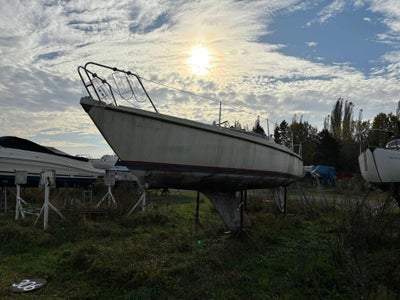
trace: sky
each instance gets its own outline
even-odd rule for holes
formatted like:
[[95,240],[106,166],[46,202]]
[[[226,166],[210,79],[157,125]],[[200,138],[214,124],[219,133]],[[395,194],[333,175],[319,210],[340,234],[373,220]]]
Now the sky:
[[[83,155],[95,158],[113,153],[79,103],[80,98],[87,95],[76,68],[88,62],[95,62],[132,71],[145,79],[144,84],[160,112],[207,123],[218,121],[219,102],[222,108],[222,120],[232,124],[236,121],[251,128],[259,115],[263,127],[273,133],[274,126],[284,120],[289,123],[296,117],[322,130],[324,121],[339,97],[354,104],[354,119],[358,119],[362,109],[362,120],[372,120],[379,113],[395,113],[400,99],[400,2],[396,0],[261,0],[254,1],[210,0],[187,1],[137,0],[96,1],[81,0],[0,0],[0,136],[13,135],[45,145],[52,146],[73,155]],[[197,98],[176,91],[183,90],[203,97]]]

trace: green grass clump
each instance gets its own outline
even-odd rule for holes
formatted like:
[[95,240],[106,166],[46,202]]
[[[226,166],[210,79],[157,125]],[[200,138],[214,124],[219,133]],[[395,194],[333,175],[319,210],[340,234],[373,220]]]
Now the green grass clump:
[[19,254],[30,251],[34,248],[39,247],[43,247],[51,245],[55,240],[53,235],[46,232],[41,232],[34,228],[30,226],[22,226],[17,223],[10,221],[0,226],[0,239],[1,251],[5,254]]

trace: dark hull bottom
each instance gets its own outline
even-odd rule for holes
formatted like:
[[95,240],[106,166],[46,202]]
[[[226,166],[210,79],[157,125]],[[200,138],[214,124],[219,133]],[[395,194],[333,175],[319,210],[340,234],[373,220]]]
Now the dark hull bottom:
[[148,189],[171,188],[204,191],[217,191],[221,192],[236,191],[251,189],[270,188],[289,185],[300,178],[286,174],[267,172],[260,174],[239,174],[225,173],[217,174],[198,172],[176,172],[160,171],[132,170],[142,183],[146,184]]

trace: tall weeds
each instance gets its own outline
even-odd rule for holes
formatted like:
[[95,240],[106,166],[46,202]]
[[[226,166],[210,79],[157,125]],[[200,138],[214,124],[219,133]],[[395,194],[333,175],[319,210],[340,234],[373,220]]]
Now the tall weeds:
[[385,294],[393,297],[400,294],[400,289],[398,284],[400,277],[400,219],[398,207],[394,204],[393,199],[387,197],[383,199],[375,194],[369,196],[369,198],[358,199],[354,197],[346,199],[337,209],[337,213],[335,216],[335,227],[333,230],[336,242],[336,251],[335,256],[339,258],[346,267],[345,279],[349,286],[360,292],[360,297],[367,298],[381,297]]

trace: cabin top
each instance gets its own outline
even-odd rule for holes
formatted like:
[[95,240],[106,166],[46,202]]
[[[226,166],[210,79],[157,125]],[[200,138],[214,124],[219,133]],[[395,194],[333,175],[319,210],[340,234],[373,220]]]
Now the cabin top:
[[5,148],[9,148],[22,150],[42,153],[55,155],[69,158],[82,161],[88,161],[88,159],[81,157],[73,156],[52,147],[43,146],[28,140],[20,138],[13,136],[4,136],[0,138],[0,146]]
[[387,143],[385,147],[388,149],[391,149],[400,150],[400,139],[397,139],[393,140]]

